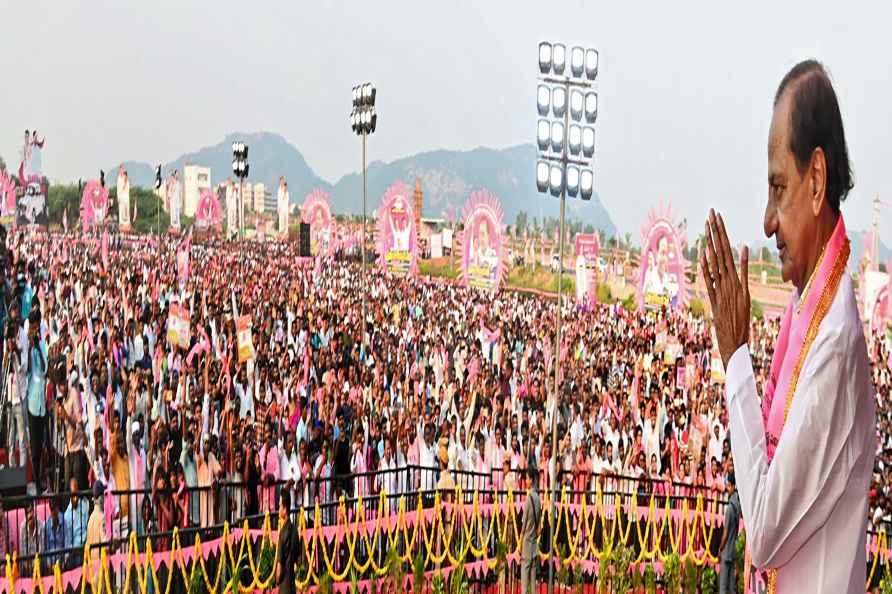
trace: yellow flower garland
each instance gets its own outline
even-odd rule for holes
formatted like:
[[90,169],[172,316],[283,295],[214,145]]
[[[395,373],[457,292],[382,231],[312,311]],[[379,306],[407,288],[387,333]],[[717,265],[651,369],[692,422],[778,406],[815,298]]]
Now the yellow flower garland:
[[[404,544],[404,552],[398,555],[401,562],[410,563],[416,554],[424,555],[426,570],[445,565],[454,571],[468,558],[479,562],[491,572],[499,562],[488,554],[494,535],[509,548],[509,555],[520,555],[522,545],[517,507],[512,490],[502,501],[497,496],[485,511],[475,490],[467,513],[464,492],[457,487],[452,504],[444,504],[438,492],[432,509],[425,511],[420,493],[416,498],[414,525],[410,527],[412,513],[407,511],[407,496],[400,496],[395,517],[391,517],[386,493],[380,493],[374,522],[368,520],[365,503],[360,499],[351,522],[345,498],[339,499],[334,527],[329,538],[323,534],[320,505],[313,507],[313,527],[303,545],[307,568],[295,575],[298,589],[320,584],[317,561],[337,583],[345,581],[352,572],[383,578],[389,567],[376,561],[387,551]],[[548,550],[538,550],[539,559],[547,562],[559,547],[557,527],[562,519],[569,529],[569,555],[560,561],[567,567],[582,562],[605,562],[618,542],[628,547],[634,522],[639,552],[634,562],[666,560],[671,553],[700,566],[719,563],[710,550],[716,525],[717,496],[709,502],[699,493],[692,511],[686,498],[674,520],[668,496],[660,507],[657,496],[651,493],[644,516],[639,513],[636,495],[612,495],[612,506],[598,488],[592,505],[585,496],[577,506],[571,507],[567,490],[562,491],[552,537],[544,540]],[[224,584],[222,594],[243,594],[272,587],[277,559],[267,580],[261,580],[250,539],[249,526],[245,520],[240,538],[233,537],[228,523],[224,524],[219,563],[214,576],[209,576],[199,534],[195,536],[191,564],[184,559],[179,529],[174,529],[171,539],[170,566],[163,589],[158,579],[151,542],[146,543],[145,556],[140,556],[136,533],[129,536],[123,591],[129,591],[134,574],[140,594],[146,594],[150,577],[157,592],[169,594],[176,569],[186,581],[199,572],[209,594],[219,594],[224,567],[228,565],[233,575],[246,556],[253,583],[244,587],[236,580],[238,592],[229,593],[230,583]],[[107,550],[101,550],[98,572],[89,547],[85,545],[80,594],[98,594],[114,594]],[[881,562],[887,579],[890,575],[887,534],[881,530],[866,585],[871,583]],[[33,567],[34,590],[40,594],[63,594],[61,566],[55,563],[51,592],[47,592],[42,579],[38,554]],[[6,557],[7,594],[15,594],[18,562],[16,551]],[[276,550],[269,514],[265,515],[258,548],[267,544]],[[298,523],[300,532],[307,535],[306,518],[301,512]],[[594,538],[600,521],[603,547],[600,551]],[[541,515],[538,531],[544,532],[546,514]],[[549,493],[543,495],[543,508],[549,509]],[[663,546],[665,530],[669,529],[668,547]],[[343,543],[347,554],[343,559],[339,552]],[[362,548],[366,558],[363,562],[358,549]]]

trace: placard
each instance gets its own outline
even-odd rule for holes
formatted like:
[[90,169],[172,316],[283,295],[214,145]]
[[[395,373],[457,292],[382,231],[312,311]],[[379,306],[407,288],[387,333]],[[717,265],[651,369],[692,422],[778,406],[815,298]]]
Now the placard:
[[713,383],[724,383],[725,379],[725,372],[723,364],[721,358],[717,356],[713,356],[711,360],[711,378]]
[[237,341],[239,362],[242,363],[254,358],[255,355],[252,338],[252,320],[250,315],[242,315],[237,320]]

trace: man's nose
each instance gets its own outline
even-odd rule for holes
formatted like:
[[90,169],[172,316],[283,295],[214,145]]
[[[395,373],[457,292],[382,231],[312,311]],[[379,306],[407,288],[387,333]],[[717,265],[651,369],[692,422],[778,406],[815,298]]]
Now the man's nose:
[[777,211],[772,200],[770,198],[767,202],[763,219],[763,229],[766,237],[772,237],[777,231],[778,222],[777,221]]

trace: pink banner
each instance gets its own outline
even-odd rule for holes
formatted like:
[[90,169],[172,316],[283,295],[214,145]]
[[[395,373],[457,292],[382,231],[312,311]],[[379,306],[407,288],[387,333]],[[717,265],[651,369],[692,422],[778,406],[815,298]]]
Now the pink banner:
[[409,188],[401,181],[396,181],[386,191],[378,210],[377,229],[377,242],[378,260],[381,267],[393,274],[404,276],[408,274],[416,275],[418,270],[417,260],[418,256],[417,241],[418,230],[416,226],[414,209],[410,199]]
[[310,225],[310,233],[311,255],[327,255],[333,252],[333,240],[332,236],[333,218],[331,212],[329,194],[317,188],[307,195],[301,208],[302,212],[302,221]]
[[91,180],[84,186],[80,208],[80,215],[82,227],[85,232],[102,223],[106,217],[108,206],[108,200],[109,192],[107,188],[102,187],[98,180]]
[[642,249],[641,260],[639,264],[637,298],[639,308],[680,307],[688,303],[687,279],[685,274],[689,265],[683,255],[686,239],[680,231],[683,225],[678,224],[675,220],[671,205],[662,205],[649,211],[647,220],[642,228]]
[[196,227],[203,230],[213,229],[219,233],[222,223],[222,211],[220,203],[214,191],[208,188],[202,188],[196,209]]
[[504,253],[503,218],[502,211],[498,198],[483,188],[472,193],[463,211],[464,230],[462,240],[462,257],[463,283],[467,286],[472,286],[495,291],[500,285],[504,271]]
[[16,216],[16,204],[17,200],[16,191],[16,181],[14,177],[3,171],[0,174],[0,222],[4,227],[9,228],[14,225]]

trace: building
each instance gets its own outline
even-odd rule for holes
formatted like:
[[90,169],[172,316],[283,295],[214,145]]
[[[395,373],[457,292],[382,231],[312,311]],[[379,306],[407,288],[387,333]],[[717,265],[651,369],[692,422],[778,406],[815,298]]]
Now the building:
[[271,213],[277,220],[278,212],[278,196],[269,192],[265,192],[262,199],[265,213]]
[[[265,194],[265,184],[259,182],[254,184],[253,185],[253,210],[257,213],[264,213],[266,205]],[[250,187],[250,184],[246,182],[247,187],[246,190],[246,197]]]
[[183,175],[183,181],[184,185],[183,192],[183,215],[190,217],[194,217],[196,212],[198,202],[200,195],[202,189],[209,189],[212,187],[211,180],[211,168],[198,165],[188,164],[184,166]]

